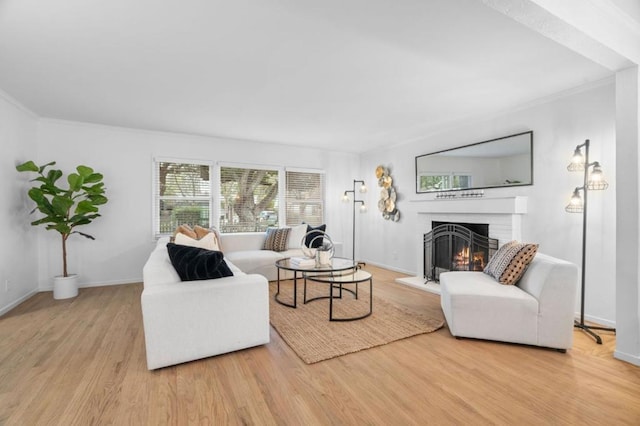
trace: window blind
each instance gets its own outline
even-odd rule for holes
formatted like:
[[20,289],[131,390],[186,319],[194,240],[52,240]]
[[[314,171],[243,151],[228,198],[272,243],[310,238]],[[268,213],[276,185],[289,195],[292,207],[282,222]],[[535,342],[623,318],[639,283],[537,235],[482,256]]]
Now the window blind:
[[210,164],[186,162],[162,161],[155,160],[154,192],[155,232],[156,236],[171,234],[180,224],[187,224],[192,227],[198,225],[206,228],[210,227],[211,205],[211,168]]
[[286,225],[291,226],[299,225],[303,222],[316,226],[324,223],[324,173],[312,172],[290,171],[286,171],[286,190],[285,203]]

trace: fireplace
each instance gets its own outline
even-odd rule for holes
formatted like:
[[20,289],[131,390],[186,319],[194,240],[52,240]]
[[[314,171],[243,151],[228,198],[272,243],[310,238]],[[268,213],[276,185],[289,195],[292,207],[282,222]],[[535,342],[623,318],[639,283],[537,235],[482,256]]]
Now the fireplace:
[[470,197],[447,199],[440,198],[412,200],[415,204],[417,228],[411,243],[413,249],[416,275],[395,279],[398,283],[440,295],[441,289],[437,282],[424,280],[428,274],[433,279],[432,266],[425,267],[424,234],[432,230],[434,221],[457,223],[480,223],[489,224],[489,236],[503,242],[522,239],[522,223],[527,214],[527,196],[517,196],[495,197],[486,196],[477,198]]
[[424,280],[438,282],[440,273],[448,271],[482,271],[488,261],[498,248],[498,239],[489,238],[489,224],[440,222],[432,221],[432,230],[424,235]]

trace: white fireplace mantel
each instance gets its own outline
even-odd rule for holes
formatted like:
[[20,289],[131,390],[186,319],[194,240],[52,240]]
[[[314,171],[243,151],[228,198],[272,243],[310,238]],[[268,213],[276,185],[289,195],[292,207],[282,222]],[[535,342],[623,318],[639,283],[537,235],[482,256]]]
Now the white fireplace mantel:
[[422,213],[450,213],[467,214],[471,213],[478,214],[527,214],[527,196],[514,196],[512,197],[486,198],[468,198],[462,197],[446,199],[411,200],[412,203],[419,203],[418,211]]

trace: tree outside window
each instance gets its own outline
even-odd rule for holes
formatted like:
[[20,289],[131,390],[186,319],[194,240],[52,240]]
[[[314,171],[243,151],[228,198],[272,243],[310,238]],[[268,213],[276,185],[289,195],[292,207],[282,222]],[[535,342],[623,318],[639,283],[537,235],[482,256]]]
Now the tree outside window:
[[210,226],[211,194],[210,165],[162,161],[156,163],[156,192],[154,209],[156,213],[156,235],[172,233],[180,224],[187,224],[193,227],[197,225],[208,228]]
[[278,215],[278,188],[279,174],[278,170],[258,169],[231,167],[220,167],[220,231],[224,233],[231,232],[256,232],[263,231],[270,226],[278,226],[279,222]]
[[423,174],[419,176],[419,187],[420,191],[435,191],[471,188],[471,175],[453,172],[451,173],[443,173]]

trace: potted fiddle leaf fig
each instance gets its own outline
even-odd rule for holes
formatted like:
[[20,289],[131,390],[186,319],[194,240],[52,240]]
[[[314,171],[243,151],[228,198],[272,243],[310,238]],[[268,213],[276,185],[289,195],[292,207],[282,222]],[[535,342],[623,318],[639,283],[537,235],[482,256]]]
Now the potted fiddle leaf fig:
[[102,216],[98,213],[100,205],[104,205],[108,200],[105,196],[105,191],[102,174],[94,172],[92,168],[82,165],[77,166],[76,172],[68,174],[66,181],[67,185],[63,187],[59,181],[63,174],[61,170],[51,168],[47,170],[50,166],[54,166],[57,162],[50,162],[41,166],[36,165],[33,161],[28,161],[15,167],[17,171],[34,173],[38,176],[32,179],[33,185],[28,192],[28,196],[35,202],[36,206],[31,213],[39,212],[44,216],[30,223],[34,226],[43,225],[46,229],[58,232],[61,236],[63,272],[62,276],[54,277],[54,290],[53,294],[55,299],[63,299],[77,296],[78,292],[77,275],[68,273],[67,266],[67,239],[73,234],[79,234],[94,241],[94,236],[78,231],[77,227],[89,224],[96,218]]

